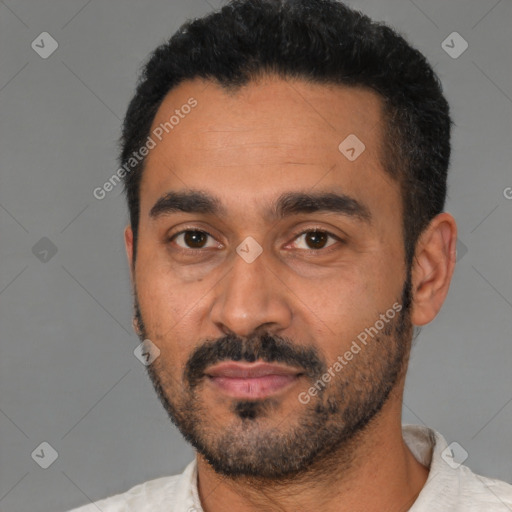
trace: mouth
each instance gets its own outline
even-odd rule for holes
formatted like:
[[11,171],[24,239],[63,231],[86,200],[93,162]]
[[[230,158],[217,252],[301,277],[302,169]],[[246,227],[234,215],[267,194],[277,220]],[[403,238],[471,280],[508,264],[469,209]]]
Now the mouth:
[[248,363],[230,362],[221,363],[212,367],[205,372],[206,377],[216,390],[230,397],[242,399],[260,399],[275,394],[288,388],[298,381],[298,379],[305,373],[296,368],[275,364],[271,364],[262,362]]

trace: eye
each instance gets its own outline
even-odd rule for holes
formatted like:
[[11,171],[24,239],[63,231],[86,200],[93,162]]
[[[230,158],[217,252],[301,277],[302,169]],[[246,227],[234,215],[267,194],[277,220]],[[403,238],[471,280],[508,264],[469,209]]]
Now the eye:
[[200,230],[183,230],[169,238],[169,241],[175,241],[180,248],[185,249],[202,249],[219,246],[215,242],[211,245],[207,245],[208,237],[213,238],[210,234],[204,231]]
[[[331,246],[338,241],[343,242],[340,238],[329,232],[316,229],[302,232],[294,240],[300,240],[302,244],[302,248],[301,246],[296,247],[296,248],[316,251],[327,248]],[[333,239],[333,243],[326,245],[329,238]]]
[[[177,246],[184,250],[198,250],[221,246],[210,233],[202,230],[192,229],[188,229],[179,232],[171,236],[168,240],[170,242],[175,242]],[[300,233],[295,236],[294,241],[296,240],[294,248],[304,250],[319,251],[330,247],[336,243],[336,241],[343,242],[339,237],[327,231],[316,229],[312,229]],[[331,238],[331,243],[328,242]]]

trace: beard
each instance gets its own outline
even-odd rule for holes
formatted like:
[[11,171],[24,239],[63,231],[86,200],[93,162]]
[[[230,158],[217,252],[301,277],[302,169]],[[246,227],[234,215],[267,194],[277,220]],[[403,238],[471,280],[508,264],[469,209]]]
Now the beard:
[[[231,398],[221,404],[229,409],[229,422],[221,424],[213,419],[215,408],[204,396],[205,369],[221,361],[278,362],[299,368],[309,383],[304,389],[314,385],[326,374],[329,366],[316,347],[301,345],[286,338],[268,334],[242,339],[233,334],[201,343],[191,352],[181,375],[171,375],[163,357],[158,357],[147,368],[148,375],[165,410],[184,437],[211,466],[218,473],[232,478],[245,477],[261,481],[286,482],[311,472],[328,474],[344,465],[350,467],[354,453],[353,447],[389,398],[390,394],[405,372],[412,338],[411,305],[411,276],[409,268],[401,296],[397,301],[403,307],[333,378],[306,403],[297,400],[285,416],[283,410],[288,394],[283,398],[270,397],[252,400]],[[135,290],[135,320],[141,341],[148,338]],[[340,345],[343,354],[349,345]]]

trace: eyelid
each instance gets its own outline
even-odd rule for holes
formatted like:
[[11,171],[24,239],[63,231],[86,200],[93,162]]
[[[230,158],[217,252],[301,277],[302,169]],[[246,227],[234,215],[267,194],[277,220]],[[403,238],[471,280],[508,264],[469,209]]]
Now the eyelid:
[[[197,232],[202,233],[215,240],[216,240],[218,244],[222,246],[223,244],[217,241],[216,237],[209,232],[204,229],[205,228],[200,228],[196,226],[191,226],[189,227],[185,227],[181,229],[181,230],[166,237],[166,242],[169,243],[175,240],[179,236],[185,233],[190,232]],[[179,250],[188,251],[198,252],[209,248],[204,248],[196,249],[178,246]]]
[[[345,240],[341,237],[333,233],[327,229],[319,226],[313,227],[297,231],[293,236],[292,242],[296,240],[299,237],[308,233],[317,232],[325,234],[329,237],[333,238],[337,241],[341,243],[345,243]],[[305,252],[319,253],[323,251],[328,251],[334,244],[320,249],[300,249]]]
[[[299,230],[293,233],[292,242],[301,236],[314,232],[318,232],[323,233],[341,243],[345,243],[345,239],[320,226],[316,226],[305,229]],[[166,239],[167,242],[171,242],[175,240],[175,238],[187,232],[199,232],[205,234],[216,241],[216,237],[203,228],[200,228],[196,226],[186,226],[179,231],[170,235]],[[298,249],[305,252],[319,253],[323,251],[328,251],[334,244],[332,244],[324,248],[316,249]],[[202,248],[196,249],[178,246],[179,250],[197,252],[208,249],[210,248]],[[217,241],[218,244],[222,246],[223,244]]]

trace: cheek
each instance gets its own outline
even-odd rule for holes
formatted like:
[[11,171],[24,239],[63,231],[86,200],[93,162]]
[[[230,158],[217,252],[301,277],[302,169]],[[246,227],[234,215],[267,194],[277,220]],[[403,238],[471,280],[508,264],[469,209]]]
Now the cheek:
[[317,333],[318,341],[324,350],[327,358],[334,359],[345,351],[351,343],[364,329],[374,325],[380,314],[386,311],[400,298],[401,286],[401,278],[397,275],[396,268],[391,268],[389,272],[385,272],[386,265],[382,263],[375,263],[355,268],[339,268],[335,275],[321,282],[295,283],[294,290],[302,300],[298,302],[301,313],[312,330]]
[[139,254],[136,264],[136,271],[137,289],[139,296],[139,301],[147,303],[155,313],[164,314],[166,319],[177,321],[188,313],[192,313],[202,298],[206,297],[213,284],[212,279],[215,275],[212,264],[208,265],[185,265],[174,263],[165,248],[153,240],[141,240],[139,247]]
[[138,296],[141,308],[146,315],[157,319],[163,324],[172,324],[176,323],[180,316],[184,316],[187,306],[191,304],[191,297],[187,296],[186,289],[175,277],[168,264],[162,263],[161,259],[154,257],[145,258],[146,254],[141,254],[141,258],[137,261],[136,278],[136,283]]
[[205,306],[208,299],[208,288],[204,288],[204,283],[184,284],[169,272],[157,269],[156,265],[147,264],[140,266],[141,271],[137,273],[137,290],[139,302],[148,337],[160,348],[163,366],[173,373],[181,371],[192,349],[200,338],[200,328],[201,324],[199,317],[205,313]]

